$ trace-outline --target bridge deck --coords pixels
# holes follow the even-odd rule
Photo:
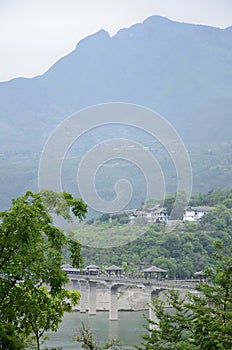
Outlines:
[[[195,289],[196,284],[199,283],[199,280],[158,280],[154,279],[136,278],[125,278],[114,276],[110,276],[110,277],[103,275],[95,275],[97,276],[91,275],[87,275],[72,273],[74,274],[68,274],[69,278],[72,280],[83,280],[90,281],[107,284],[114,284],[131,285],[143,287],[149,286],[153,286],[168,288],[175,288],[180,289],[178,288],[191,289]]]

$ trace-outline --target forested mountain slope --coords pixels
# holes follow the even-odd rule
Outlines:
[[[206,191],[231,182],[232,174],[230,158],[231,146],[232,75],[232,27],[222,29],[206,26],[175,22],[159,16],[154,16],[129,28],[121,30],[111,38],[106,31],[102,30],[82,40],[73,52],[62,58],[43,75],[28,79],[20,78],[0,83],[0,121],[1,135],[0,146],[1,152],[0,156],[1,182],[0,189],[4,205],[9,202],[9,198],[17,196],[29,188],[37,190],[37,171],[40,155],[47,139],[56,126],[72,113],[90,105],[114,101],[131,102],[149,107],[161,114],[176,128],[188,148],[193,165],[194,177],[194,191]],[[82,149],[87,149],[88,145],[83,142]]]

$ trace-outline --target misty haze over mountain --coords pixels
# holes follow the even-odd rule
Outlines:
[[[111,38],[107,32],[102,30],[82,40],[73,52],[62,58],[43,75],[31,79],[19,78],[0,84],[0,105],[1,149],[2,194],[7,197],[19,195],[28,186],[35,187],[39,155],[47,138],[54,128],[68,116],[84,107],[107,102],[129,102],[149,107],[163,116],[175,127],[192,155],[190,150],[201,149],[200,154],[212,149],[226,149],[225,153],[231,151],[232,109],[232,27],[222,29],[206,26],[175,22],[159,16],[152,16],[143,22],[121,30]],[[226,186],[225,181],[230,181],[232,172],[229,159],[226,159],[226,177],[220,173],[219,180],[209,185],[207,177],[204,185],[197,186],[203,180],[196,177],[194,182],[195,190],[208,190],[218,185]],[[213,154],[216,167],[218,154]],[[192,166],[198,166],[194,157]],[[214,169],[216,174],[220,170]]]

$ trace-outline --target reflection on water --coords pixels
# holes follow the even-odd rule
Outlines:
[[[108,312],[97,312],[97,316],[89,316],[86,314],[81,314],[78,312],[74,312],[69,314],[65,314],[63,321],[59,328],[58,332],[49,334],[49,340],[44,343],[49,348],[61,346],[63,350],[75,349],[77,350],[82,349],[80,343],[73,341],[73,339],[80,329],[82,322],[92,330],[99,343],[111,338],[115,338],[119,339],[123,350],[134,349],[133,345],[137,344],[141,342],[141,335],[145,333],[143,326],[146,322],[144,318],[144,315],[148,316],[146,311],[142,312],[119,312],[119,321],[109,321],[109,316]]]

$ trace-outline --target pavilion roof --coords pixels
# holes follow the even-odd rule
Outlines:
[[[74,272],[72,273],[77,272],[75,273],[80,272],[80,269],[73,267],[69,264],[65,264],[61,266],[61,269],[66,272]]]
[[[89,270],[90,269],[95,269],[99,270],[101,268],[99,266],[95,265],[90,265],[85,268]]]
[[[72,265],[68,264],[65,264],[61,265],[61,267],[62,269],[67,268],[72,268]]]
[[[214,209],[214,207],[206,206],[189,206],[185,208],[185,211],[197,211],[208,212]]]
[[[105,269],[108,271],[122,271],[123,269],[122,268],[115,265],[111,265],[111,266]]]
[[[203,271],[198,271],[194,273],[194,275],[199,276],[204,276],[205,275]]]
[[[158,272],[156,273],[163,272],[167,272],[167,270],[162,269],[155,266],[150,266],[152,267],[147,268],[141,271],[144,272]]]

